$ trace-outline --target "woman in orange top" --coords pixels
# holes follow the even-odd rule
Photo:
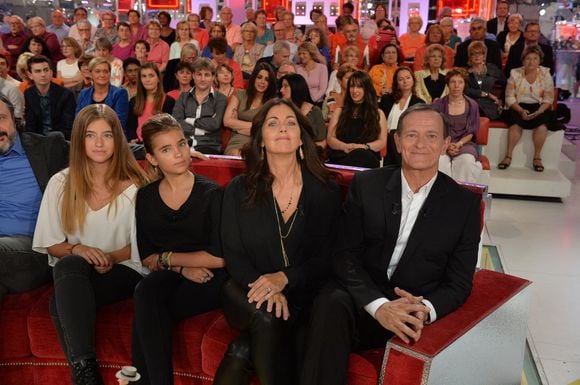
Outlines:
[[[377,97],[379,97],[392,91],[393,76],[397,68],[398,48],[395,44],[390,43],[383,47],[381,54],[378,60],[379,63],[371,68],[369,75],[371,78]]]
[[[436,24],[429,27],[425,35],[425,44],[417,49],[415,54],[414,65],[414,70],[416,71],[422,69],[423,61],[424,61],[425,51],[429,45],[434,44],[438,44],[442,45],[445,49],[446,59],[445,57],[446,68],[453,68],[454,59],[455,53],[453,49],[446,44],[445,33],[442,27]]]
[[[425,39],[425,35],[419,32],[423,24],[423,21],[420,16],[410,16],[408,22],[408,32],[400,36],[399,40],[404,53],[405,59],[410,59],[414,58],[417,49],[424,44]]]

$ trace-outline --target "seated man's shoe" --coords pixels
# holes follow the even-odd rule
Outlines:
[[[104,384],[101,376],[99,372],[98,364],[95,359],[88,359],[71,363],[72,369],[73,381],[74,385],[102,385]]]

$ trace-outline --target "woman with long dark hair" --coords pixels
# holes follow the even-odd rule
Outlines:
[[[270,65],[266,63],[258,63],[249,79],[247,89],[236,91],[227,106],[224,118],[224,126],[230,128],[233,132],[225,151],[225,155],[240,155],[242,147],[250,141],[250,130],[252,126],[252,119],[260,110],[263,104],[277,95],[276,77]]]
[[[292,102],[284,99],[272,99],[265,104],[252,122],[250,143],[244,149],[246,172],[232,180],[226,189],[222,210],[222,238],[227,268],[232,278],[223,287],[223,308],[229,323],[242,333],[230,345],[216,374],[214,384],[240,385],[248,384],[254,371],[262,385],[297,384],[296,349],[301,340],[296,338],[297,331],[306,324],[312,300],[330,271],[330,252],[333,241],[334,226],[340,211],[340,193],[329,172],[318,158],[316,147],[311,137],[310,123]]]
[[[398,152],[395,143],[394,135],[397,129],[399,118],[406,109],[414,104],[425,103],[422,99],[416,96],[415,85],[415,79],[412,70],[408,67],[404,66],[398,68],[394,74],[392,84],[392,93],[382,96],[379,106],[383,112],[387,120],[387,124],[389,131],[387,142],[387,151],[384,161],[385,165],[393,164],[401,167],[401,156]]]
[[[301,112],[311,123],[313,130],[313,138],[320,147],[326,147],[326,135],[327,135],[325,123],[322,113],[319,107],[315,105],[310,96],[308,86],[304,77],[299,74],[287,74],[280,79],[281,85],[280,93],[283,98],[290,100],[299,108]]]
[[[370,78],[367,73],[360,71],[355,71],[348,81],[346,94],[342,105],[337,105],[328,126],[327,143],[330,148],[329,161],[338,164],[371,168],[377,168],[380,162],[379,153],[386,145],[388,131],[387,122],[383,111],[378,108],[375,91]]]

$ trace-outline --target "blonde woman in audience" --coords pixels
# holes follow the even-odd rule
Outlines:
[[[372,67],[369,72],[377,97],[380,97],[392,91],[393,81],[393,76],[398,67],[397,62],[399,50],[395,44],[388,44],[384,46],[380,55],[378,64]]]
[[[137,253],[131,247],[131,240],[135,231],[135,197],[138,189],[147,182],[127,143],[120,123],[114,111],[104,104],[92,104],[79,112],[74,122],[71,139],[69,168],[57,173],[50,179],[42,200],[33,241],[33,250],[49,255],[49,264],[53,266],[54,294],[50,302],[50,312],[62,348],[69,363],[74,384],[103,384],[96,359],[95,332],[96,314],[99,307],[132,298],[135,287],[142,277],[142,265]]]
[[[360,51],[357,47],[353,46],[349,46],[345,48],[343,56],[343,61],[342,65],[347,64],[357,67],[360,60]],[[327,97],[333,92],[341,93],[341,84],[337,77],[338,70],[333,70],[330,75],[326,92]]]
[[[78,60],[83,54],[81,47],[75,39],[66,36],[61,43],[61,50],[64,57],[65,58],[57,62],[57,77],[63,80],[65,88],[75,88],[84,81],[78,65]]]
[[[522,15],[515,13],[508,16],[506,23],[506,27],[503,31],[498,34],[497,38],[497,42],[501,50],[502,59],[506,59],[512,46],[525,40],[524,35],[521,29],[523,23],[523,19]]]
[[[428,46],[435,44],[439,44],[444,47],[445,51],[445,68],[452,68],[455,54],[454,50],[449,47],[446,43],[444,32],[442,27],[435,24],[430,27],[426,32],[425,37],[425,44],[418,48],[415,54],[414,67],[413,65],[414,70],[418,70],[422,68],[422,64],[424,61],[425,52]]]
[[[195,45],[199,49],[200,47],[199,42],[194,39],[191,33],[190,27],[187,21],[181,21],[177,23],[176,30],[176,36],[175,41],[171,44],[169,56],[169,60],[176,59],[180,58],[181,54],[181,50],[185,44],[190,43]]]
[[[422,18],[419,16],[411,16],[408,20],[408,32],[401,35],[399,38],[405,59],[408,60],[413,60],[417,49],[424,44],[425,38],[424,34],[420,33],[420,29],[422,28],[423,22]]]
[[[298,56],[300,63],[297,67],[297,73],[304,77],[308,85],[308,89],[312,100],[315,104],[321,105],[328,85],[328,70],[326,64],[318,61],[320,54],[316,46],[310,42],[303,42],[298,49]]]
[[[262,56],[265,46],[256,42],[257,34],[257,28],[255,24],[251,23],[246,23],[241,27],[242,43],[235,48],[233,59],[238,64],[241,69],[244,80],[249,78],[257,62]]]
[[[416,86],[417,92],[417,96],[422,99],[428,104],[448,94],[448,88],[445,81],[445,76],[447,72],[445,68],[445,48],[439,44],[432,44],[427,49],[425,53],[422,70],[415,71]]]

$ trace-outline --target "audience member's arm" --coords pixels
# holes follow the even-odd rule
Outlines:
[[[251,122],[239,120],[238,117],[238,110],[240,107],[240,102],[235,93],[230,100],[227,106],[224,117],[223,121],[225,126],[241,134],[249,136],[251,128]]]

